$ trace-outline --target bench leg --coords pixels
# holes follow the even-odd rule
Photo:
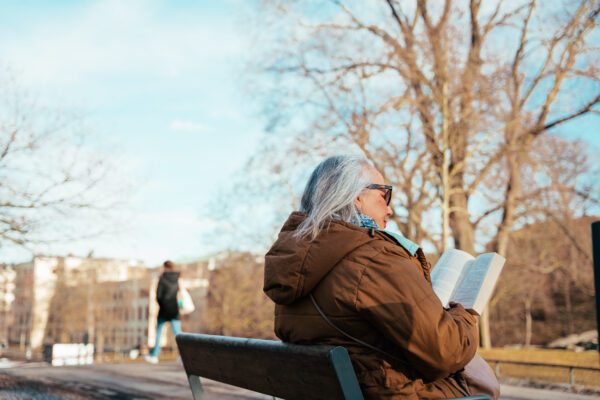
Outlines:
[[[194,400],[202,400],[203,398],[203,391],[201,383],[198,376],[194,375],[188,375],[188,379]]]

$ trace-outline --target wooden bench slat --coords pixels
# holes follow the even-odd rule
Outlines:
[[[200,334],[180,333],[176,338],[183,364],[188,377],[193,375],[221,382],[289,400],[299,399],[363,399],[358,383],[347,352],[343,347],[323,346],[303,346],[267,340],[239,338]]]

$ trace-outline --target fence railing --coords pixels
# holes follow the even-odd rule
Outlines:
[[[496,377],[500,379],[501,373],[500,364],[509,364],[530,367],[536,367],[569,369],[569,384],[571,388],[575,385],[575,370],[588,371],[600,374],[600,367],[581,366],[575,365],[546,363],[522,361],[515,361],[492,359],[486,359],[487,362],[493,365]],[[595,380],[596,385],[600,385],[600,380]],[[507,375],[516,375],[510,373]]]

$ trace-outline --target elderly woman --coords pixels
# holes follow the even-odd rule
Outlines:
[[[430,399],[467,396],[472,392],[461,371],[477,352],[478,340],[475,313],[456,303],[446,310],[432,289],[430,278],[430,268],[421,249],[404,237],[383,231],[392,212],[390,205],[392,187],[384,184],[383,176],[365,159],[352,156],[334,156],[322,161],[311,175],[301,200],[300,212],[293,212],[282,228],[278,238],[266,255],[264,291],[275,303],[275,333],[283,341],[304,344],[342,345],[348,350],[365,397],[373,399]]]

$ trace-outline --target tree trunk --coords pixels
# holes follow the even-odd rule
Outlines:
[[[96,348],[95,350],[96,354],[103,354],[104,352],[104,335],[101,331],[96,337]]]
[[[464,190],[464,174],[462,170],[456,171],[455,166],[464,163],[467,146],[466,141],[466,135],[461,136],[456,136],[450,144],[452,148],[451,155],[451,164],[448,170],[451,172],[450,185],[451,194],[450,197],[450,224],[456,248],[474,255],[474,228],[469,218],[468,205],[468,195]]]
[[[486,349],[490,349],[492,347],[490,327],[489,318],[489,309],[487,305],[482,312],[479,321],[480,346]]]
[[[475,254],[474,245],[474,233],[473,226],[468,218],[467,207],[468,197],[463,193],[459,193],[452,196],[451,207],[455,209],[466,210],[462,212],[453,211],[450,215],[450,221],[456,248],[463,250],[471,254]],[[479,321],[480,346],[486,349],[492,348],[490,327],[488,314],[486,306],[481,315]],[[462,176],[459,177],[462,181]]]
[[[520,173],[517,154],[511,151],[512,147],[509,144],[509,151],[507,155],[507,162],[509,178],[505,192],[505,201],[502,219],[498,231],[494,251],[502,256],[506,257],[507,250],[509,239],[510,229],[514,222],[518,197],[521,191]],[[487,348],[491,347],[489,322],[487,316],[480,319],[480,331],[482,347]],[[506,134],[512,142],[513,132]],[[487,307],[482,313],[482,317],[487,313]],[[526,315],[530,318],[530,314]]]
[[[505,191],[505,201],[502,218],[498,231],[495,251],[505,257],[507,251],[510,229],[514,222],[517,204],[517,199],[521,192],[521,183],[519,167],[519,161],[516,153],[512,151],[512,145],[509,144],[509,150],[506,156],[507,162],[509,179]]]
[[[450,161],[449,156],[449,148],[448,143],[449,139],[448,122],[447,86],[447,82],[444,82],[443,88],[442,111],[442,144],[443,148],[442,163],[442,234],[442,252],[449,249],[450,219],[450,189],[451,191],[449,168]]]
[[[531,299],[526,299],[525,302],[525,347],[530,347],[531,343],[532,333],[532,327],[531,304]]]
[[[87,312],[86,316],[87,338],[88,343],[95,343],[95,323],[96,325],[95,316],[96,314],[94,301],[95,277],[91,276],[96,273],[90,271],[88,274],[88,280],[86,301],[87,303],[86,312]]]
[[[575,330],[573,318],[573,311],[571,299],[571,295],[570,286],[571,282],[568,274],[564,274],[563,280],[564,288],[564,295],[566,314],[567,318],[567,322],[568,334],[572,334],[576,333]]]
[[[571,334],[577,333],[575,331],[572,312],[573,312],[572,307],[570,289],[570,280],[566,278],[564,280],[564,292],[566,312],[568,328],[568,333]]]

